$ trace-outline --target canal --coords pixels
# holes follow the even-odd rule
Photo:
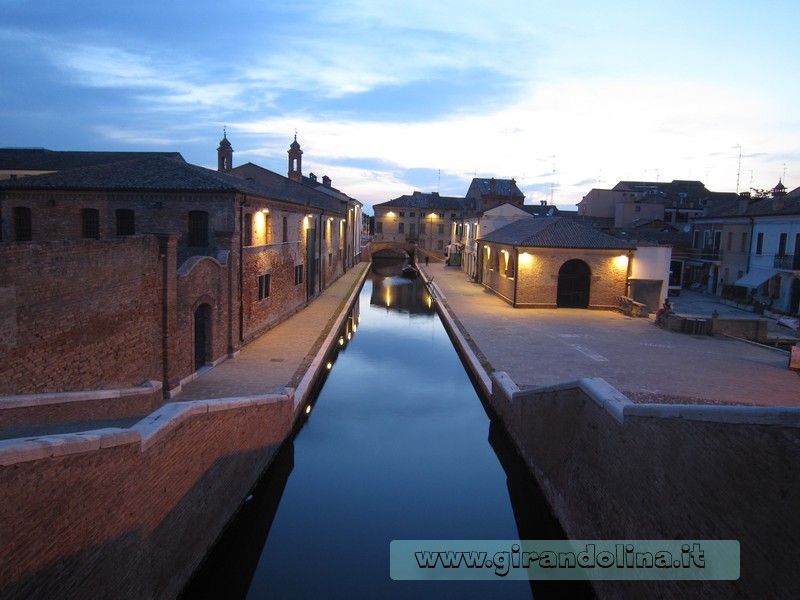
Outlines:
[[[184,593],[183,598],[478,598],[521,598],[561,596],[569,590],[588,597],[585,587],[567,582],[486,581],[392,581],[389,575],[389,547],[392,539],[561,539],[565,537],[538,488],[498,424],[490,419],[438,316],[423,282],[392,275],[392,265],[376,268],[367,279],[326,376],[294,438],[287,442]]]

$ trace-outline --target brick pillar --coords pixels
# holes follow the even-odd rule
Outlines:
[[[216,245],[220,253],[226,252],[227,256],[225,265],[227,270],[226,279],[224,305],[226,329],[226,341],[227,353],[229,357],[234,356],[240,350],[239,333],[239,328],[241,293],[239,282],[240,278],[240,267],[242,258],[240,254],[240,234],[236,232],[229,232],[215,231]]]
[[[159,240],[159,249],[162,273],[161,299],[162,307],[162,380],[164,400],[170,398],[172,391],[180,388],[180,378],[174,366],[176,360],[177,326],[178,318],[177,309],[178,305],[177,290],[177,245],[180,234],[156,234]]]

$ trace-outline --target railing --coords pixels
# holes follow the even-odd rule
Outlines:
[[[774,268],[786,270],[800,270],[800,254],[796,254],[794,255],[776,255],[774,258]]]

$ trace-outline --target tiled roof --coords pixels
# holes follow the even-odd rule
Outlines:
[[[437,192],[429,193],[424,193],[416,191],[409,195],[405,195],[386,202],[374,205],[375,207],[388,208],[407,208],[453,210],[462,210],[465,206],[465,198],[441,196]]]
[[[702,218],[740,217],[755,216],[784,215],[793,215],[800,214],[800,186],[778,199],[770,197],[757,199],[749,199],[744,206],[745,198],[739,198],[735,201],[720,203],[711,207]]]
[[[581,225],[571,220],[558,217],[524,219],[514,222],[481,238],[480,241],[497,243],[507,245],[554,248],[615,249],[633,249],[633,244],[611,236],[592,228]]]
[[[523,196],[515,181],[511,179],[481,178],[474,178],[470,185],[467,195],[473,197],[486,195],[507,196]]]
[[[247,193],[325,210],[340,212],[344,210],[339,200],[265,169],[260,169],[265,173],[257,181],[219,172],[161,156],[156,156],[120,162],[111,163],[10,180],[0,181],[0,190],[69,190],[166,191]]]
[[[252,163],[247,163],[232,170],[231,178],[237,181],[259,186],[260,191],[254,192],[279,200],[302,204],[323,210],[338,212],[346,210],[342,205],[343,196],[340,192],[338,197],[322,190],[322,183],[316,188],[299,183],[279,174]]]
[[[183,161],[181,154],[177,152],[106,152],[84,151],[55,151],[42,148],[0,148],[0,170],[13,171],[59,171],[89,166],[157,156],[167,157]]]

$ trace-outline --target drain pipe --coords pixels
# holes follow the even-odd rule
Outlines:
[[[243,241],[244,233],[243,208],[247,203],[247,194],[244,192],[244,196],[240,204],[240,229],[239,252],[239,332],[239,340],[240,348],[243,343],[243,328],[244,314],[243,291],[243,282],[244,276],[243,271],[244,255],[243,251],[244,247]]]

